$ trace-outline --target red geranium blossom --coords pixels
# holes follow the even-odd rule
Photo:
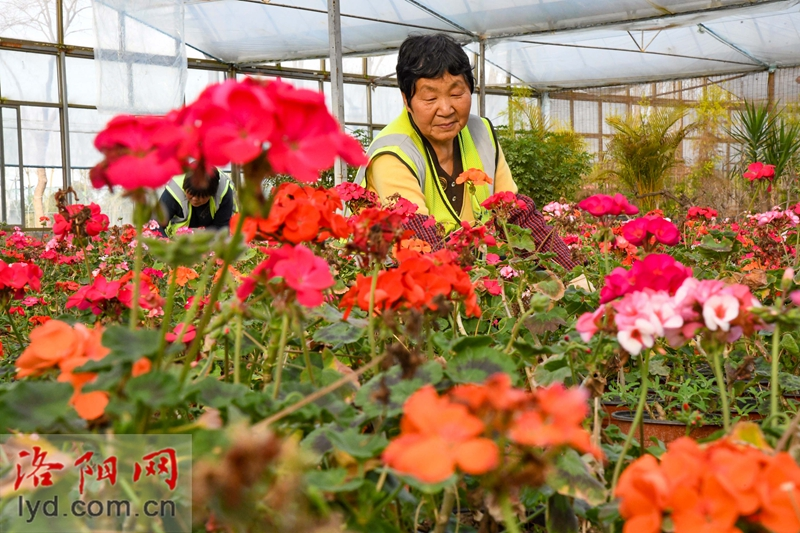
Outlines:
[[[675,246],[680,240],[680,233],[677,227],[671,222],[661,217],[653,216],[646,216],[628,222],[622,226],[622,234],[628,243],[637,246],[648,245],[652,238],[659,242],[668,246]]]
[[[65,235],[74,231],[73,222],[78,218],[78,214],[85,210],[88,210],[85,221],[82,226],[82,230],[86,235],[91,236],[99,235],[102,231],[106,231],[109,226],[109,220],[107,215],[101,213],[101,207],[95,203],[91,203],[87,206],[80,204],[74,204],[66,206],[69,218],[65,218],[62,214],[58,213],[54,215],[53,233],[57,236],[63,237]]]
[[[629,203],[627,199],[621,194],[618,193],[613,197],[606,195],[600,194],[589,197],[578,203],[578,207],[588,212],[596,217],[600,217],[608,215],[615,216],[622,214],[631,215],[638,214],[639,211],[637,207]]]
[[[643,260],[635,260],[630,270],[620,267],[613,270],[605,279],[605,285],[601,290],[599,303],[603,304],[630,293],[648,288],[657,291],[666,291],[673,295],[685,280],[693,275],[690,267],[686,267],[669,255],[663,254],[650,254]]]
[[[749,165],[747,171],[742,175],[751,182],[766,179],[771,181],[774,177],[775,171],[775,165],[768,165],[760,162],[756,162]]]
[[[20,299],[24,298],[26,286],[35,291],[41,290],[41,278],[43,273],[40,267],[31,263],[16,263],[8,264],[0,259],[0,295],[5,294],[10,295],[16,299]]]
[[[267,259],[255,267],[250,277],[246,278],[240,287],[237,293],[240,300],[245,300],[252,292],[259,281],[268,281],[275,277],[283,277],[283,284],[291,290],[300,304],[309,307],[314,307],[323,303],[324,299],[323,291],[333,286],[335,283],[328,264],[325,260],[314,255],[309,249],[302,245],[292,246],[288,244],[279,249],[269,250]],[[276,290],[282,291],[282,287]]]
[[[154,188],[164,186],[174,176],[182,173],[182,164],[175,153],[175,137],[169,136],[158,143],[156,134],[164,127],[177,132],[163,117],[138,117],[122,115],[112,119],[106,127],[95,139],[95,147],[105,156],[105,160],[90,170],[92,185],[97,188],[121,186],[127,190],[133,190],[141,187]]]

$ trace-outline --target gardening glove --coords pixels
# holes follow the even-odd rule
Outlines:
[[[568,283],[568,287],[573,287],[582,289],[588,292],[594,292],[595,288],[587,279],[583,273],[580,276],[572,280]]]

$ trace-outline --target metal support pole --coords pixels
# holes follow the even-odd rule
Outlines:
[[[237,191],[241,188],[242,182],[241,171],[240,166],[232,163],[231,166],[231,178],[235,188],[237,189]],[[236,79],[237,74],[235,66],[231,63],[225,73],[225,79]]]
[[[770,111],[774,108],[775,100],[775,69],[771,67],[768,72],[767,89],[767,98],[768,102],[767,106]]]
[[[480,54],[479,55],[479,116],[485,116],[486,112],[485,92],[486,88],[486,78],[485,74],[486,62],[486,40],[481,38],[479,45]]]
[[[62,186],[64,190],[71,185],[71,165],[70,154],[68,97],[66,73],[66,56],[63,48],[64,38],[63,0],[57,0],[56,4],[57,14],[57,37],[60,50],[57,59],[57,72],[60,108],[59,110],[62,163]],[[33,222],[38,225],[38,220]]]
[[[542,92],[540,96],[540,103],[542,119],[544,120],[545,124],[549,124],[551,119],[551,104],[549,94],[548,92]]]
[[[4,107],[0,106],[0,217],[0,223],[5,224],[7,223],[7,204],[6,193],[7,193],[5,168],[6,166],[4,133],[3,108]]]
[[[342,64],[341,15],[340,11],[341,5],[341,0],[328,0],[328,27],[331,85],[331,110],[343,129],[345,122],[343,91]],[[344,162],[337,158],[334,167],[334,183],[337,185],[343,182],[346,175],[346,167]]]

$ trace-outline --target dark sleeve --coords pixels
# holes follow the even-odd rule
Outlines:
[[[166,189],[162,194],[159,201],[160,205],[160,212],[158,221],[161,226],[162,230],[168,225],[170,220],[175,216],[182,216],[183,212],[181,206],[169,192]]]
[[[402,224],[404,229],[411,230],[415,232],[417,238],[425,241],[430,244],[433,252],[437,251],[444,247],[444,239],[439,235],[435,224],[426,227],[425,223],[433,218],[425,215],[413,214],[406,223]]]
[[[517,195],[517,198],[525,202],[527,206],[525,210],[517,208],[511,212],[508,222],[523,228],[530,229],[539,252],[554,252],[556,256],[553,260],[569,271],[577,265],[572,259],[570,250],[557,233],[553,227],[547,225],[542,214],[536,209],[535,202],[530,198],[524,195]]]
[[[231,187],[223,197],[218,208],[212,223],[211,226],[217,228],[225,228],[229,227],[231,218],[234,211],[234,201],[233,199],[235,192]]]

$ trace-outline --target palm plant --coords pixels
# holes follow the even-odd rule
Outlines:
[[[734,173],[738,178],[750,163],[759,162],[775,166],[773,183],[780,185],[784,178],[792,173],[800,161],[800,124],[785,119],[781,111],[767,105],[745,102],[744,108],[734,115],[731,128],[727,132],[738,145],[739,163]],[[760,196],[761,188],[757,186],[753,198]],[[777,203],[773,193],[771,204]]]
[[[609,144],[607,153],[615,167],[608,171],[617,176],[626,188],[639,198],[641,206],[646,210],[657,208],[661,197],[659,193],[665,190],[665,182],[670,170],[678,164],[677,151],[682,141],[696,126],[692,124],[682,127],[678,125],[686,114],[686,109],[676,108],[651,108],[649,113],[630,114],[624,117],[615,116],[607,118],[606,122],[615,132]]]

